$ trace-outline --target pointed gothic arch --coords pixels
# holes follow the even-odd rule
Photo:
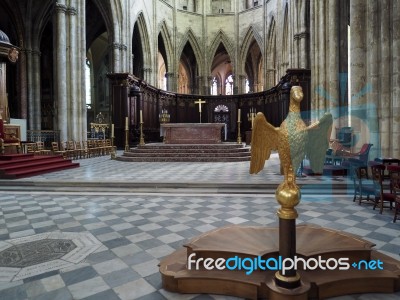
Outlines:
[[[260,35],[253,27],[254,26],[249,26],[249,28],[243,40],[241,49],[240,50],[240,58],[243,65],[243,63],[245,59],[249,48],[253,41],[254,39],[260,49],[262,55],[264,56],[264,47],[262,47],[263,43],[262,37]]]
[[[254,29],[252,26],[250,26],[244,38],[242,46],[240,52],[240,60],[239,73],[244,75],[245,74],[247,75],[247,79],[250,85],[250,91],[257,92],[262,90],[264,84],[263,63],[264,57],[262,47],[259,45],[262,45],[262,40],[260,36]],[[242,93],[245,89],[245,83],[243,80],[240,84],[242,85]]]
[[[133,71],[135,75],[147,81],[150,77],[151,70],[150,67],[152,66],[150,40],[148,32],[146,22],[142,11],[138,13],[138,15],[134,27],[132,37],[132,44],[133,64]],[[135,65],[135,61],[137,61],[140,63]],[[137,55],[141,56],[135,58]]]
[[[209,48],[209,56],[207,60],[208,62],[212,62],[215,55],[220,44],[222,44],[225,48],[232,62],[233,61],[237,60],[234,54],[235,53],[233,44],[227,36],[222,30],[219,30],[215,37],[214,38]],[[208,66],[209,70],[211,66]]]
[[[279,74],[282,75],[286,72],[286,68],[288,67],[289,63],[289,7],[287,2],[284,9],[284,15],[282,27],[282,37],[281,56],[281,60],[280,58],[281,63],[280,67]]]
[[[162,40],[164,45],[166,57],[166,69],[168,72],[173,69],[172,68],[173,56],[174,54],[172,45],[171,36],[166,23],[164,19],[160,24],[159,29],[159,36]]]
[[[265,89],[267,89],[271,88],[276,84],[277,80],[277,73],[276,58],[277,54],[276,43],[276,24],[275,19],[273,16],[268,27],[267,46],[266,53],[265,58],[266,56],[266,73],[265,71],[266,77],[265,82],[266,84]]]
[[[117,17],[115,16],[115,12],[113,11],[112,6],[108,7],[107,1],[97,0],[92,0],[93,3],[99,11],[101,15],[105,25],[108,36],[109,44],[111,44],[114,40],[116,36],[116,30],[118,30],[118,26]],[[87,39],[86,44],[86,48],[87,50],[89,46],[93,40],[91,40]],[[110,16],[110,12],[111,10],[111,14]]]
[[[193,51],[196,58],[197,63],[199,67],[203,65],[202,61],[202,54],[200,45],[198,44],[198,40],[191,29],[189,28],[186,33],[182,39],[180,44],[176,52],[177,56],[177,61],[179,65],[179,59],[187,43],[189,43]]]

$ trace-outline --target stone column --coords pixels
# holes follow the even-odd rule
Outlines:
[[[22,49],[20,52],[19,59],[19,70],[20,68],[19,77],[19,91],[21,104],[20,111],[20,115],[22,119],[27,119],[28,117],[28,113],[27,92],[27,74],[26,69],[27,71],[26,49]]]
[[[390,4],[391,0],[380,0],[381,14],[380,34],[379,32],[381,50],[380,48],[381,55],[380,64],[380,99],[379,99],[381,114],[380,126],[381,138],[382,155],[387,157],[390,156],[390,150],[393,143],[398,143],[397,137],[395,141],[391,139],[391,127],[390,129],[391,122],[390,120],[392,116],[391,107],[391,75],[390,42],[391,38],[390,27]]]
[[[35,129],[34,120],[35,116],[34,115],[34,103],[33,88],[34,90],[33,83],[33,61],[32,50],[30,49],[25,49],[27,63],[27,67],[26,71],[27,75],[27,100],[28,114],[28,118],[27,122],[28,124],[28,129],[33,130]]]
[[[79,127],[81,136],[80,140],[85,141],[87,140],[87,120],[86,97],[86,78],[85,74],[86,62],[86,1],[78,1],[79,5],[78,13],[79,19],[80,36],[79,43],[79,49],[80,54],[79,63],[81,71],[80,76],[81,79],[79,103],[80,117],[80,125]]]
[[[120,67],[120,44],[116,42],[113,42],[111,46],[113,54],[113,67],[114,73],[119,73]]]
[[[77,87],[79,83],[77,80],[78,76],[78,70],[77,57],[78,53],[77,36],[77,12],[76,7],[70,6],[67,10],[69,25],[68,23],[69,31],[69,35],[68,37],[69,41],[68,45],[69,51],[69,72],[68,77],[70,98],[69,96],[70,108],[69,118],[70,130],[71,130],[70,135],[72,140],[80,141],[79,126],[79,119],[78,102],[79,100]],[[75,6],[75,1],[71,0],[70,4]]]
[[[274,69],[267,69],[266,72],[266,85],[265,90],[272,88],[274,85],[275,87],[276,82],[275,78],[276,74],[276,70]]]
[[[33,80],[33,107],[29,108],[33,110],[33,125],[32,129],[37,130],[41,130],[41,95],[40,90],[41,92],[40,75],[40,52],[37,50],[33,50],[32,53],[33,64],[32,68]]]
[[[327,93],[326,97],[327,105],[326,109],[332,114],[334,120],[334,124],[332,129],[331,138],[336,138],[336,132],[335,128],[340,128],[339,119],[340,115],[339,98],[339,21],[339,8],[338,10],[339,2],[336,0],[329,0],[328,5],[328,15],[326,21],[326,25],[328,29],[327,43],[326,55],[328,59],[328,62],[326,70],[327,82],[325,89]]]
[[[167,82],[167,90],[170,91],[176,91],[176,78],[175,74],[171,72],[167,72],[166,74]]]
[[[300,68],[310,68],[309,61],[309,26],[307,23],[307,18],[308,8],[307,1],[297,1],[295,7],[298,10],[296,15],[293,17],[298,17],[297,22],[300,26],[293,31],[297,32],[294,36],[294,49],[297,53],[295,54],[293,59],[294,65]]]
[[[366,38],[366,1],[360,0],[350,0],[350,36],[351,34],[350,43],[350,74],[351,78],[348,83],[351,83],[350,89],[351,101],[351,125],[354,129],[355,132],[361,140],[366,140],[364,129],[362,122],[366,120],[366,98],[365,93],[361,92],[366,88],[366,46],[365,42]]]
[[[327,64],[326,55],[327,50],[325,42],[326,40],[326,7],[327,3],[324,1],[318,1],[318,41],[319,45],[318,58],[318,66],[319,70],[318,75],[318,87],[326,89],[327,87],[326,68]],[[319,102],[318,105],[318,109],[317,113],[318,119],[322,116],[324,112],[327,107],[327,95],[319,94],[318,97]]]
[[[393,12],[392,21],[392,81],[392,109],[393,113],[392,124],[392,132],[391,141],[397,141],[399,137],[400,127],[400,120],[398,116],[400,115],[400,16],[398,12],[400,9],[400,0],[392,0],[392,7],[391,11]],[[400,147],[398,142],[394,142],[392,148],[392,152],[389,154],[393,157],[400,157]]]
[[[68,129],[67,125],[68,119],[67,108],[68,110],[67,97],[67,86],[66,57],[66,8],[64,0],[60,0],[56,5],[56,34],[56,62],[57,66],[56,68],[57,72],[55,81],[57,85],[57,99],[58,103],[57,107],[58,117],[58,128],[60,131],[60,140],[64,141],[68,140]]]
[[[379,41],[378,36],[379,38],[379,13],[378,2],[377,0],[367,1],[367,13],[366,17],[367,27],[366,38],[368,42],[366,62],[367,60],[367,70],[368,82],[371,86],[371,90],[366,94],[367,108],[367,124],[369,131],[369,139],[363,142],[369,142],[374,145],[371,149],[369,155],[370,159],[380,156],[380,148],[378,116],[378,108],[379,102],[376,100],[380,98],[379,87],[380,85],[379,80],[380,72],[378,63],[379,57],[379,51],[378,47]]]
[[[6,62],[1,60],[1,57],[0,60],[0,111],[0,119],[7,120],[8,115],[6,110],[8,105],[6,89]]]
[[[207,76],[207,80],[205,81],[203,89],[204,89],[204,95],[211,95],[211,89],[213,77],[211,76]]]

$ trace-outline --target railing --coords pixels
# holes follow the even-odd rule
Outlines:
[[[51,148],[51,142],[55,141],[56,142],[60,142],[60,131],[58,130],[27,130],[27,141],[32,142],[42,141],[45,143],[45,147],[47,148]]]

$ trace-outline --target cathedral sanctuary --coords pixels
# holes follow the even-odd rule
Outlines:
[[[364,299],[396,299],[400,297],[400,148],[397,140],[400,129],[400,0],[327,0],[58,0],[5,0],[0,2],[0,299]],[[257,139],[261,116],[265,115],[264,140],[275,136],[274,132],[290,123],[294,113],[311,132],[323,130],[322,141],[311,134],[300,142],[322,150],[320,171],[309,163],[316,157],[307,152],[294,164],[286,159],[301,145],[293,146],[300,125],[288,125],[288,132],[278,138],[293,143],[283,150]],[[261,157],[262,166],[250,174],[250,164]],[[288,260],[302,263],[285,273]],[[283,160],[296,170],[282,170]]]

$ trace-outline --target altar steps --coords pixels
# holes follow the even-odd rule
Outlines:
[[[225,162],[246,161],[250,161],[250,148],[245,146],[244,144],[231,143],[211,144],[196,144],[192,145],[186,144],[170,144],[154,143],[136,147],[124,152],[122,156],[117,157],[117,160],[137,162]]]
[[[20,178],[33,176],[51,172],[59,171],[74,168],[79,167],[79,163],[75,163],[68,159],[65,159],[61,156],[56,156],[44,155],[40,156],[32,154],[12,154],[8,155],[0,155],[0,179],[16,179]]]

